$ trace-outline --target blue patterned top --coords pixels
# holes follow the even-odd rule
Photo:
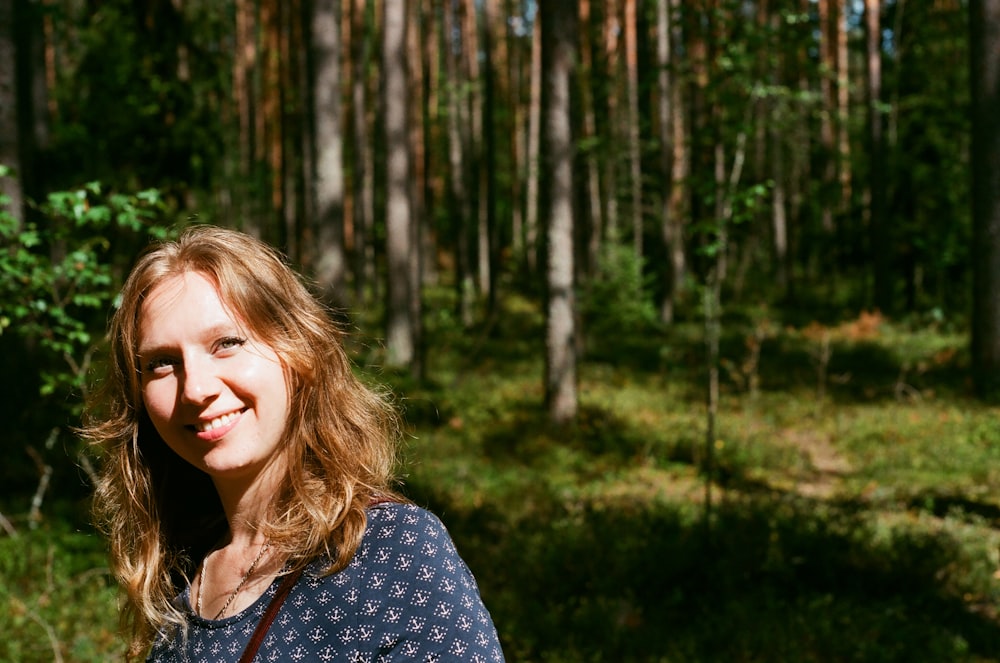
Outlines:
[[[285,600],[253,661],[346,661],[362,663],[470,661],[475,663],[502,662],[504,657],[492,619],[481,599],[475,579],[459,555],[445,527],[435,515],[414,505],[386,503],[369,508],[367,527],[361,544],[349,565],[340,572],[323,578],[319,561],[308,567]],[[240,613],[215,621],[199,617],[190,609],[190,587],[178,597],[189,614],[189,629],[186,647],[179,636],[161,639],[154,647],[146,661],[158,663],[218,663],[238,660],[279,584],[278,578],[255,603]]]

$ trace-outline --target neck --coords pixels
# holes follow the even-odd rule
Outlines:
[[[230,536],[229,543],[249,545],[262,541],[262,536],[259,530],[259,525],[264,519],[268,506],[276,493],[279,481],[276,472],[265,470],[250,477],[213,477],[213,481],[221,502],[229,527]]]

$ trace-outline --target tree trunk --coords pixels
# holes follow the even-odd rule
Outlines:
[[[524,172],[523,167],[527,132],[525,119],[524,104],[522,100],[522,89],[524,77],[522,51],[519,45],[519,37],[514,30],[508,30],[509,75],[512,125],[510,136],[510,149],[511,249],[516,264],[520,264],[524,257],[524,212],[523,197]],[[516,0],[505,0],[506,16],[514,16]]]
[[[821,208],[821,227],[827,234],[832,236],[834,232],[833,206],[836,166],[834,119],[836,112],[833,78],[836,74],[836,51],[830,32],[830,4],[840,0],[818,0],[820,73],[821,107],[820,139],[823,152],[821,156],[822,161],[819,204]]]
[[[445,42],[445,60],[448,96],[448,144],[450,175],[449,186],[451,200],[452,220],[455,225],[453,234],[455,241],[456,267],[455,283],[459,318],[466,327],[472,325],[472,295],[473,283],[468,232],[471,214],[467,160],[468,142],[465,137],[467,132],[467,108],[462,99],[463,78],[460,73],[462,69],[453,45],[456,23],[455,8],[451,2],[446,2],[443,14]]]
[[[881,0],[865,0],[867,94],[868,112],[869,174],[868,182],[870,247],[872,256],[874,301],[876,307],[884,312],[890,310],[891,298],[890,250],[886,225],[885,204],[885,163],[882,114],[879,108],[882,86],[881,25],[880,20]]]
[[[789,183],[785,134],[790,120],[786,116],[787,110],[772,110],[772,115],[780,115],[769,122],[766,130],[768,146],[768,159],[771,169],[770,176],[773,182],[771,213],[773,254],[774,258],[776,284],[781,296],[787,296],[790,282],[789,219]],[[781,12],[773,12],[767,17],[771,32],[771,47],[777,50],[779,65],[772,70],[770,76],[772,84],[778,88],[785,84],[783,78],[787,76],[788,64],[788,56],[781,40],[783,19]],[[778,103],[777,107],[783,109],[784,105]]]
[[[604,38],[604,49],[608,87],[606,104],[607,108],[607,132],[608,146],[603,159],[604,171],[603,182],[605,190],[604,199],[606,207],[604,215],[607,237],[616,242],[619,238],[618,176],[617,160],[618,156],[618,142],[622,137],[620,113],[618,102],[618,83],[620,77],[618,36],[621,30],[619,18],[618,0],[607,0],[605,9]]]
[[[1000,104],[1000,0],[970,0],[969,8],[972,109],[972,169],[973,260],[974,280],[971,355],[975,386],[980,396],[991,401],[1000,399],[1000,297],[996,297],[1000,289],[1000,115],[996,112]]]
[[[18,178],[24,200],[38,200],[44,197],[44,174],[39,160],[41,153],[49,146],[49,98],[46,74],[46,34],[42,3],[37,1],[15,0],[15,14],[12,22],[15,27],[14,40],[17,89],[15,93],[18,105],[17,114],[19,137],[20,167]]]
[[[474,212],[475,284],[481,294],[488,297],[491,286],[489,261],[490,257],[486,182],[487,158],[485,147],[485,137],[489,127],[485,120],[484,84],[480,63],[480,50],[476,4],[473,0],[459,0],[461,47],[463,57],[468,123],[466,127],[467,153],[470,158],[465,162],[468,172],[469,192]]]
[[[682,199],[676,195],[676,189],[684,184],[675,176],[678,171],[675,159],[679,158],[677,141],[683,142],[683,136],[676,135],[677,119],[682,115],[679,108],[673,105],[678,97],[671,74],[673,47],[672,40],[674,29],[671,13],[670,0],[657,0],[656,6],[657,66],[657,104],[660,147],[661,177],[669,185],[660,195],[660,218],[661,234],[668,263],[664,272],[664,288],[660,309],[660,318],[667,325],[673,321],[676,301],[685,270],[685,257],[683,243],[683,222],[676,204]]]
[[[369,57],[371,31],[367,29],[365,0],[352,0],[351,84],[353,173],[353,196],[354,200],[352,224],[355,256],[355,297],[358,302],[366,302],[366,288],[371,288],[370,297],[375,300],[377,285],[373,236],[374,202],[374,161],[373,150],[370,139],[367,82],[367,65]]]
[[[579,4],[579,13],[581,64],[577,78],[581,96],[581,110],[583,117],[583,132],[582,141],[588,143],[585,154],[587,218],[585,233],[587,239],[585,255],[586,262],[581,271],[591,277],[596,274],[604,230],[603,213],[601,196],[600,167],[597,148],[598,142],[598,135],[594,97],[595,74],[591,38],[591,0],[581,0]]]
[[[546,399],[551,419],[557,423],[565,423],[575,418],[577,410],[576,361],[576,310],[574,290],[573,145],[571,128],[570,81],[573,66],[575,9],[571,3],[547,3],[540,5],[543,39],[544,75],[546,96],[545,113],[545,179],[547,186],[545,217],[547,232],[547,284]]]
[[[839,208],[842,214],[846,214],[850,208],[852,185],[849,127],[849,106],[850,102],[849,87],[849,60],[846,3],[838,1],[833,3],[834,30],[836,37],[835,46],[836,50],[837,122],[837,168],[839,176]]]
[[[484,7],[483,49],[485,68],[483,79],[483,112],[484,152],[481,160],[485,170],[481,173],[480,232],[485,238],[480,240],[480,251],[486,250],[485,279],[488,313],[492,315],[497,312],[498,296],[498,285],[497,280],[500,264],[500,241],[498,235],[497,204],[497,171],[500,164],[496,138],[498,132],[507,128],[497,123],[503,115],[497,112],[498,105],[505,102],[506,80],[505,69],[507,65],[504,29],[506,24],[499,19],[498,0],[485,0]]]
[[[407,43],[409,70],[409,86],[408,97],[411,109],[408,119],[408,137],[412,158],[412,175],[409,179],[409,194],[411,202],[410,273],[411,291],[410,304],[410,318],[413,335],[414,353],[411,369],[413,374],[423,380],[425,366],[422,339],[423,248],[425,239],[429,234],[426,222],[425,193],[426,189],[425,150],[423,99],[424,76],[422,62],[421,30],[414,29],[421,24],[422,0],[410,0],[408,25],[413,27],[407,31]]]
[[[627,111],[627,142],[628,146],[630,215],[633,245],[636,256],[640,258],[643,254],[642,175],[640,140],[638,61],[636,0],[624,0],[624,43],[626,59]]]
[[[528,123],[525,160],[527,165],[525,207],[525,250],[530,274],[536,273],[538,252],[538,219],[539,213],[541,120],[542,110],[542,36],[541,17],[536,14],[532,35],[531,65],[530,74],[530,95],[528,111]]]
[[[384,30],[383,39],[383,83],[386,147],[386,212],[387,305],[387,365],[391,367],[412,367],[415,359],[415,325],[411,315],[411,298],[418,294],[412,279],[411,261],[413,254],[411,226],[410,172],[408,141],[407,106],[404,102],[408,91],[406,59],[406,32],[407,0],[394,0],[386,3],[383,9]]]
[[[344,246],[344,189],[340,54],[340,3],[333,0],[313,0],[311,31],[314,73],[313,81],[316,167],[316,179],[314,187],[318,248],[316,275],[319,286],[329,301],[343,304],[346,261]]]
[[[0,194],[8,197],[7,210],[20,225],[24,222],[25,204],[23,190],[19,136],[16,65],[18,60],[15,44],[14,4],[19,0],[0,0],[0,164],[9,167],[12,171],[12,176],[0,177]]]

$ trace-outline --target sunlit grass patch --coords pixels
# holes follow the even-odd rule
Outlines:
[[[23,527],[18,537],[0,537],[0,633],[6,634],[0,640],[0,660],[24,662],[79,661],[105,661],[119,659],[124,646],[118,638],[116,606],[117,591],[109,577],[102,542],[94,535],[44,527],[34,530]]]

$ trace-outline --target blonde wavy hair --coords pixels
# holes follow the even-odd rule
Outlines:
[[[393,490],[399,421],[387,395],[365,385],[355,375],[343,345],[344,334],[320,302],[273,248],[240,232],[211,226],[195,226],[184,231],[176,241],[157,244],[140,257],[124,284],[118,308],[111,319],[108,373],[82,433],[101,450],[102,461],[94,508],[97,521],[109,538],[112,569],[127,593],[121,616],[128,639],[126,660],[142,659],[158,635],[176,627],[186,634],[186,619],[174,600],[193,575],[200,560],[225,532],[228,525],[210,477],[181,459],[160,438],[145,411],[141,394],[141,370],[137,357],[140,313],[145,298],[163,280],[188,272],[198,272],[214,282],[222,300],[255,336],[271,346],[282,360],[292,404],[282,449],[288,469],[259,526],[294,569],[319,558],[330,559],[328,573],[345,567],[359,545],[365,528],[367,507],[378,500],[402,500]]]

